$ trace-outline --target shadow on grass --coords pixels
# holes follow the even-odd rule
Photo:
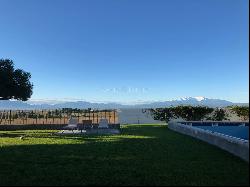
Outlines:
[[[248,164],[230,154],[218,149],[215,147],[196,140],[192,138],[169,131],[166,127],[144,126],[128,126],[122,130],[122,135],[104,136],[96,135],[80,136],[79,139],[74,136],[61,136],[48,135],[43,137],[58,139],[69,139],[73,141],[69,144],[46,144],[7,146],[1,147],[0,154],[0,185],[126,185],[198,185],[248,185],[249,173]]]
[[[118,136],[116,135],[112,135],[102,134],[104,135],[98,134],[99,135],[91,134],[65,134],[60,134],[62,135],[55,134],[61,130],[55,131],[55,130],[51,132],[42,130],[26,130],[28,131],[22,130],[18,130],[20,131],[11,131],[3,132],[5,131],[0,131],[0,137],[13,138],[23,136],[31,138],[48,138],[67,139],[75,139],[77,138],[75,137],[84,139],[87,138],[99,138],[108,136],[112,137],[113,136]],[[124,128],[120,129],[122,135],[133,136],[151,136],[155,128],[165,128],[166,130],[166,126],[161,126],[157,125],[151,126],[146,126],[148,125],[143,126],[143,130],[142,131],[138,131],[138,127],[139,128],[142,126],[140,125],[130,125],[129,128]]]
[[[33,137],[40,136],[44,136],[53,135],[54,133],[53,131],[37,130],[19,130],[17,131],[0,131],[0,139],[1,137],[8,138],[13,138],[23,136],[31,136],[29,137],[35,136]]]

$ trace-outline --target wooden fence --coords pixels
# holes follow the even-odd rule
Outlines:
[[[75,109],[56,109],[54,110],[1,110],[0,113],[0,125],[10,125],[12,124],[17,125],[38,124],[67,124],[70,117],[73,117],[78,119],[78,123],[81,123],[83,119],[84,120],[92,120],[92,123],[99,123],[100,119],[105,118],[108,120],[109,124],[115,124],[118,122],[118,118],[117,111],[115,110],[93,110],[87,109],[89,110]]]

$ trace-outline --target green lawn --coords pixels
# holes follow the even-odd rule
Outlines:
[[[164,125],[128,125],[122,128],[122,135],[104,136],[61,136],[52,135],[54,131],[45,131],[41,130],[31,131],[0,131],[0,185],[126,185],[205,185],[248,185],[249,175],[248,163],[218,148],[187,136],[176,133],[170,130]],[[26,134],[26,140],[20,140],[19,136]]]

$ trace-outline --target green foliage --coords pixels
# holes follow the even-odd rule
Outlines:
[[[249,106],[230,106],[229,108],[233,113],[238,114],[236,115],[244,120],[249,120]]]
[[[205,119],[208,114],[212,113],[214,109],[204,106],[177,106],[175,107],[165,108],[150,109],[152,115],[155,120],[159,120],[168,122],[172,119],[178,118],[182,118],[188,121],[199,121]]]
[[[30,82],[31,74],[20,69],[14,69],[14,65],[12,60],[6,59],[0,59],[0,100],[5,100],[14,99],[26,101],[27,99],[31,97],[32,94],[33,84]]]
[[[38,118],[40,119],[45,117],[44,116],[43,114],[38,114]]]
[[[219,121],[228,120],[227,116],[228,117],[224,109],[222,108],[216,108],[214,111],[212,116],[207,118],[207,120]]]
[[[208,114],[212,113],[214,109],[204,106],[178,106],[174,108],[174,112],[177,117],[180,117],[184,119],[184,120],[191,121],[199,121],[205,119],[205,118]]]
[[[32,111],[30,112],[28,112],[28,118],[33,118],[33,119],[37,118],[37,116],[38,114]]]
[[[153,116],[154,120],[157,120],[169,122],[171,119],[175,118],[175,117],[174,113],[173,108],[159,108],[155,109],[150,109],[151,115]]]

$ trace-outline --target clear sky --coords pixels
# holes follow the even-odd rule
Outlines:
[[[249,102],[249,55],[248,51],[249,45],[249,12],[247,0],[21,0],[0,0],[0,58],[9,58],[13,60],[17,68],[21,68],[31,73],[34,86],[34,93],[31,99],[80,99],[90,101],[118,101],[122,102],[168,100],[191,96],[204,96],[210,98],[226,99],[235,102]]]

